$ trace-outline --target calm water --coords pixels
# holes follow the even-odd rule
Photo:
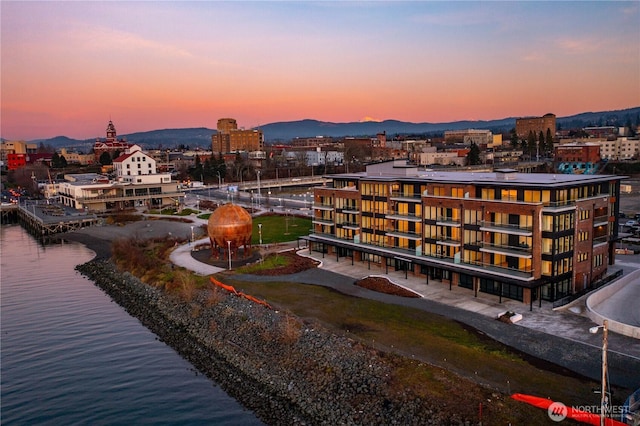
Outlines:
[[[93,283],[74,271],[75,265],[91,260],[93,253],[78,243],[41,247],[21,226],[13,225],[0,228],[1,293],[1,425],[135,425],[143,424],[234,425],[259,425],[260,421],[184,360],[105,295]]]

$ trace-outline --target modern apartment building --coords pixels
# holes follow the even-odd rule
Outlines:
[[[223,118],[218,120],[217,127],[217,133],[212,136],[212,151],[216,153],[226,153],[244,151],[250,152],[263,150],[264,142],[263,131],[254,129],[238,129],[236,120],[232,118]]]
[[[313,232],[308,238],[311,250],[353,262],[362,262],[425,277],[426,283],[435,279],[452,286],[463,287],[474,293],[483,292],[528,303],[544,300],[552,301],[597,285],[607,272],[607,265],[614,264],[614,242],[617,237],[620,182],[623,177],[598,175],[524,174],[509,170],[481,173],[420,171],[402,160],[368,165],[365,173],[333,175],[333,185],[314,190]]]

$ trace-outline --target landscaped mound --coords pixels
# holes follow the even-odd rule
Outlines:
[[[420,296],[413,292],[399,286],[391,282],[387,279],[383,277],[370,277],[372,276],[356,281],[355,285],[374,291],[402,297],[419,298]]]
[[[238,272],[257,275],[272,276],[285,275],[292,274],[314,268],[318,266],[319,262],[307,257],[300,256],[294,251],[283,251],[285,252],[273,253],[268,255],[260,262],[240,268]]]

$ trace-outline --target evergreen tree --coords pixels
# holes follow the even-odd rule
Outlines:
[[[544,133],[540,130],[538,137],[537,147],[536,154],[536,160],[538,160],[540,156],[544,157],[545,145],[545,140]]]
[[[51,159],[51,167],[54,168],[60,168],[60,157],[57,152],[54,152]]]
[[[196,155],[195,158],[194,164],[194,168],[191,170],[190,175],[193,180],[199,180],[203,179],[203,167],[201,163],[200,159],[198,155]]]
[[[517,149],[519,145],[519,139],[514,127],[510,132],[510,140],[511,146],[513,149]]]
[[[553,137],[550,129],[547,129],[545,141],[545,156],[550,157],[553,153],[554,148],[553,143]]]
[[[529,155],[529,159],[533,155],[535,155],[536,147],[536,137],[533,131],[530,131],[527,140],[527,148],[528,148],[527,152]]]
[[[104,166],[109,165],[111,165],[113,162],[111,155],[106,151],[102,153],[99,158],[99,163]]]
[[[472,143],[469,152],[467,155],[467,164],[470,165],[477,165],[481,164],[480,155],[480,150],[478,146],[478,145],[473,142]]]

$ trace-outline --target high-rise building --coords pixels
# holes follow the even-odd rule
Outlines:
[[[245,151],[250,152],[263,150],[264,138],[261,130],[251,129],[247,130],[243,129],[238,129],[236,120],[231,118],[223,118],[218,120],[217,129],[217,133],[212,136],[212,151],[215,153],[225,153]]]
[[[333,184],[314,190],[313,233],[307,236],[311,250],[379,266],[383,270],[392,268],[447,284],[517,300],[530,304],[543,300],[553,301],[600,285],[607,274],[607,265],[613,265],[618,231],[620,177],[612,175],[566,175],[517,173],[514,169],[491,172],[424,172],[399,160],[368,165],[365,173],[333,175]]]

